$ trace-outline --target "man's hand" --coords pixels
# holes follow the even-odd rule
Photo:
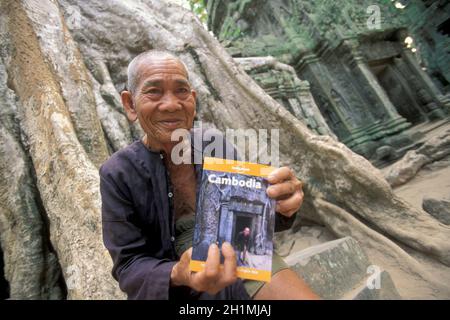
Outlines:
[[[272,185],[267,188],[267,193],[269,197],[277,200],[276,209],[277,212],[287,217],[291,217],[294,213],[298,211],[303,201],[304,194],[302,188],[302,182],[297,179],[293,170],[288,167],[282,167],[272,172],[268,178],[268,182]]]
[[[234,283],[237,279],[237,265],[235,252],[232,246],[228,242],[222,243],[222,253],[224,257],[224,264],[222,268],[220,265],[220,254],[218,246],[215,244],[211,244],[208,251],[208,256],[205,264],[205,268],[203,271],[195,273],[190,271],[189,266],[192,253],[192,248],[189,249],[182,254],[179,262],[174,265],[171,275],[171,286],[187,286],[199,292],[206,292],[210,294],[215,294],[224,288]]]

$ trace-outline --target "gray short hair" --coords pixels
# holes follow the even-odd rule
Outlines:
[[[148,59],[157,58],[162,59],[164,58],[173,59],[180,62],[186,70],[187,79],[189,80],[189,76],[187,67],[181,59],[175,55],[170,52],[161,50],[148,50],[136,56],[129,64],[127,70],[127,90],[134,94],[137,88],[138,83],[139,79],[138,70],[139,65],[144,61]]]

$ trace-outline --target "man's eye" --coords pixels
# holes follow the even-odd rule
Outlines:
[[[146,94],[157,95],[158,95],[162,93],[162,90],[158,89],[154,88],[156,89],[150,89],[145,92]]]
[[[189,92],[190,91],[186,88],[179,88],[175,91],[180,94],[185,94]]]

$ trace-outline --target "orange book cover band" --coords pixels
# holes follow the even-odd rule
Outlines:
[[[245,267],[238,267],[237,270],[237,276],[241,278],[245,278],[246,279],[259,281],[270,282],[271,278],[271,272],[269,271],[261,270],[253,268]],[[190,270],[195,272],[199,272],[204,270],[205,266],[205,261],[203,261],[191,260],[190,265]],[[221,268],[223,268],[223,265],[221,265]]]
[[[206,170],[234,173],[254,176],[266,178],[270,173],[276,169],[275,167],[254,163],[240,161],[234,160],[230,160],[217,158],[205,157],[204,160],[203,169]]]

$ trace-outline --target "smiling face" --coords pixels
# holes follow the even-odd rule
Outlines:
[[[195,91],[191,89],[186,71],[183,64],[177,59],[170,57],[152,57],[139,63],[137,70],[137,84],[134,93],[126,91],[122,93],[122,101],[126,110],[129,120],[134,121],[138,119],[141,126],[147,135],[148,144],[155,148],[166,149],[162,146],[174,144],[171,140],[171,135],[174,130],[179,129],[191,129],[193,125],[193,121],[196,113],[195,108]]]

